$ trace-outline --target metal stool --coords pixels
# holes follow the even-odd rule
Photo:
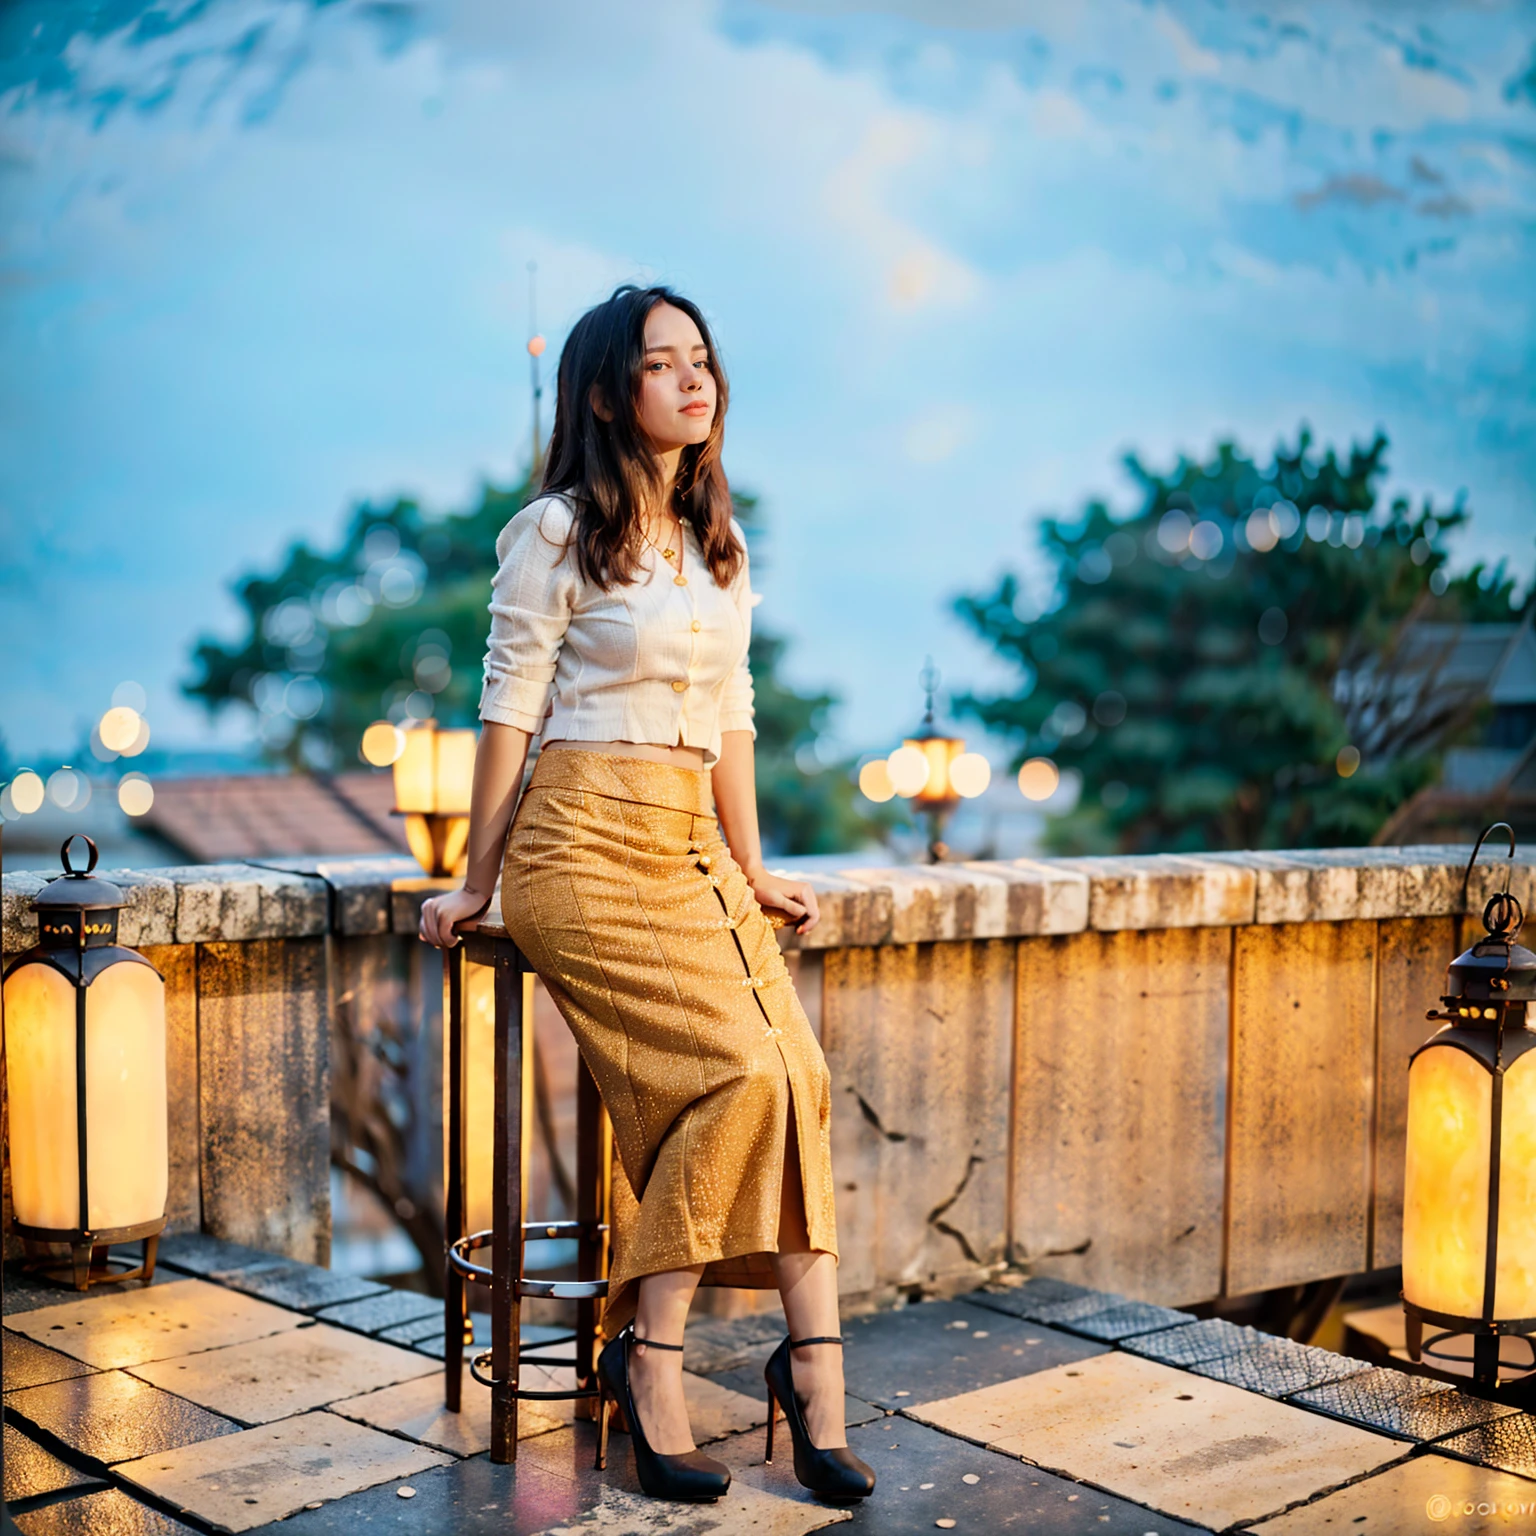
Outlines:
[[[464,1282],[472,1277],[489,1283],[493,1296],[491,1348],[470,1360],[470,1374],[492,1390],[491,1461],[505,1465],[516,1460],[518,1403],[523,1400],[595,1399],[598,1305],[607,1294],[608,1174],[612,1132],[595,1084],[583,1061],[577,1071],[577,1219],[557,1222],[524,1222],[529,1154],[534,1048],[531,969],[515,944],[500,927],[487,925],[468,935],[444,955],[446,978],[444,1027],[447,1055],[447,1119],[445,1314],[445,1406],[452,1412],[462,1408],[463,1344],[472,1342]],[[466,1092],[471,965],[494,970],[494,1136],[491,1229],[466,1235],[465,1182],[468,1148]],[[576,1301],[577,1321],[574,1333],[526,1347],[530,1351],[575,1344],[574,1355],[554,1357],[526,1352],[521,1340],[521,1303],[526,1297]],[[523,1278],[524,1244],[528,1236],[578,1239],[578,1280],[544,1281]],[[573,1366],[578,1380],[572,1391],[527,1390],[519,1385],[522,1365]],[[470,1255],[490,1246],[491,1266],[471,1262]]]

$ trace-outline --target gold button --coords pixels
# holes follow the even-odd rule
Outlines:
[[[688,580],[683,574],[679,574],[674,577],[674,584],[678,586],[687,586]]]
[[[709,855],[700,853],[697,862],[699,868],[707,871],[711,866],[711,859]]]
[[[679,693],[686,690],[688,684],[683,680],[675,680],[671,685],[674,691]]]
[[[693,620],[691,626],[692,632],[697,632],[701,630],[701,622],[697,620]]]

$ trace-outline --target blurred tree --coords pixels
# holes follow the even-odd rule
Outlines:
[[[1141,509],[1123,521],[1093,500],[1076,522],[1044,520],[1040,539],[1055,573],[1054,591],[1042,610],[1028,600],[1015,573],[1005,573],[991,592],[961,595],[955,608],[1021,675],[1011,694],[959,696],[954,705],[1018,747],[1013,766],[1041,754],[1081,773],[1082,792],[1075,810],[1050,822],[1047,841],[1059,852],[1169,851],[1366,843],[1395,807],[1435,773],[1439,750],[1469,721],[1466,695],[1435,686],[1438,657],[1410,638],[1418,621],[1509,620],[1518,614],[1515,584],[1501,565],[1449,578],[1444,539],[1468,520],[1463,505],[1413,512],[1406,498],[1377,507],[1377,484],[1385,472],[1385,436],[1341,459],[1331,448],[1318,457],[1304,427],[1293,451],[1281,446],[1265,468],[1227,442],[1205,464],[1181,460],[1168,475],[1157,475],[1133,455],[1125,461],[1142,494]]]
[[[357,506],[338,547],[329,553],[294,544],[276,571],[241,576],[233,588],[245,615],[245,637],[231,644],[204,637],[194,649],[194,675],[183,690],[216,713],[233,704],[253,709],[265,752],[291,767],[326,772],[357,763],[361,733],[372,720],[433,716],[446,725],[476,725],[496,537],[532,493],[526,483],[511,488],[483,485],[478,506],[462,514],[435,518],[411,500]],[[835,695],[797,693],[779,674],[787,641],[755,621],[751,652],[756,698],[759,809],[765,847],[777,855],[843,851],[877,839],[892,818],[885,807],[863,807],[849,762],[820,763],[813,750],[837,702]],[[737,511],[754,546],[761,532],[756,499],[738,495]]]

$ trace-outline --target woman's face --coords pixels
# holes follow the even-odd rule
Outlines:
[[[640,423],[659,453],[664,453],[704,442],[709,435],[717,409],[717,386],[706,347],[697,325],[687,314],[667,303],[655,304],[646,319],[638,412]]]

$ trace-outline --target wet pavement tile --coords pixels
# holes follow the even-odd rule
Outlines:
[[[1536,1415],[1523,1412],[1493,1420],[1435,1444],[1433,1450],[1536,1480]]]
[[[553,1440],[576,1441],[568,1429],[521,1446],[516,1466],[496,1466],[485,1455],[373,1489],[338,1503],[302,1512],[272,1529],[271,1536],[350,1536],[356,1533],[399,1532],[406,1536],[427,1532],[452,1532],[454,1536],[635,1536],[652,1532],[684,1536],[806,1536],[809,1532],[847,1523],[848,1512],[777,1497],[738,1481],[718,1503],[693,1505],[652,1500],[640,1491],[630,1458],[621,1452],[627,1436],[614,1435],[608,1471],[593,1471],[590,1432],[579,1437],[580,1465],[564,1475],[532,1460],[529,1449]],[[403,1485],[412,1491],[409,1500],[399,1496]]]
[[[1188,1368],[1199,1362],[1234,1354],[1255,1342],[1269,1337],[1252,1328],[1231,1323],[1223,1319],[1212,1318],[1128,1339],[1121,1346],[1131,1353],[1166,1364]]]
[[[194,1528],[143,1503],[121,1490],[111,1489],[13,1514],[17,1530],[24,1536],[196,1536]]]
[[[1039,1314],[1042,1310],[1073,1302],[1102,1303],[1104,1307],[1122,1303],[1128,1298],[1063,1281],[1044,1277],[1034,1277],[1018,1285],[994,1284],[964,1295],[963,1300],[1030,1321],[1045,1321]]]
[[[432,1363],[416,1353],[323,1324],[314,1324],[241,1344],[135,1367],[135,1376],[245,1424],[261,1424],[435,1371]]]
[[[1192,1372],[1270,1397],[1283,1397],[1369,1370],[1369,1363],[1280,1337],[1260,1333],[1256,1339],[1247,1339],[1230,1352],[1194,1362],[1188,1367]]]
[[[3,1313],[7,1317],[89,1295],[95,1297],[130,1294],[182,1278],[178,1273],[157,1268],[155,1275],[148,1285],[142,1280],[103,1283],[92,1286],[88,1293],[82,1293],[70,1285],[35,1274],[26,1273],[7,1264],[4,1275],[4,1298]]]
[[[92,1367],[38,1343],[21,1333],[6,1328],[3,1332],[3,1362],[0,1366],[0,1375],[5,1393],[89,1373]]]
[[[289,1260],[273,1259],[269,1256],[264,1262],[229,1270],[214,1271],[209,1278],[240,1292],[295,1310],[310,1312],[387,1293],[388,1288],[376,1282]]]
[[[206,1232],[176,1234],[162,1239],[159,1252],[161,1261],[181,1271],[206,1278],[219,1273],[279,1260],[280,1256],[267,1251],[217,1238]]]
[[[1173,1536],[1202,1529],[1149,1512],[1146,1508],[965,1442],[899,1415],[850,1431],[849,1445],[877,1474],[876,1492],[853,1507],[849,1531],[881,1536],[929,1536],[938,1528],[980,1536],[1000,1531],[1058,1536],[1103,1532],[1111,1536]],[[809,1498],[795,1479],[786,1433],[773,1466],[761,1465],[762,1441],[751,1437],[752,1456],[744,1464],[731,1460],[735,1478],[790,1498]],[[936,1526],[941,1519],[955,1522],[953,1526]]]
[[[110,1370],[7,1394],[6,1408],[91,1461],[105,1466],[236,1431],[237,1425],[190,1402],[149,1385],[124,1372]]]
[[[519,1446],[519,1463],[573,1484],[588,1503],[585,1513],[548,1528],[549,1536],[570,1532],[603,1532],[618,1536],[662,1531],[715,1536],[735,1536],[739,1532],[763,1533],[767,1536],[796,1536],[850,1520],[848,1509],[816,1503],[793,1481],[791,1493],[763,1490],[738,1473],[762,1459],[763,1441],[759,1434],[742,1435],[710,1445],[708,1453],[731,1467],[734,1481],[725,1497],[714,1504],[689,1506],[656,1502],[640,1492],[628,1435],[617,1431],[610,1436],[608,1469],[600,1473],[593,1469],[595,1430],[585,1425],[537,1438]]]
[[[307,1320],[301,1315],[197,1279],[181,1279],[162,1285],[110,1294],[93,1291],[89,1296],[12,1316],[9,1326],[48,1346],[101,1369],[120,1368],[243,1342],[297,1327]]]
[[[414,1440],[459,1457],[468,1457],[487,1451],[490,1443],[491,1390],[466,1373],[462,1383],[461,1410],[455,1414],[445,1407],[443,1375],[435,1371],[431,1374],[331,1404],[332,1411],[354,1420]],[[518,1434],[519,1440],[560,1428],[561,1419],[541,1410],[540,1404],[525,1401],[518,1404]]]
[[[899,1409],[980,1388],[1000,1381],[1102,1353],[1106,1347],[960,1301],[934,1301],[850,1319],[843,1326],[845,1382],[849,1394],[882,1408]]]
[[[1098,1340],[1114,1343],[1136,1336],[1194,1324],[1194,1316],[1146,1302],[1128,1300],[1101,1310],[1079,1311],[1072,1318],[1046,1319],[1048,1324]]]
[[[442,1310],[439,1305],[434,1314],[423,1315],[379,1329],[376,1336],[388,1342],[405,1347],[416,1347],[425,1342],[435,1343],[439,1348],[434,1352],[441,1358],[444,1323]]]
[[[411,1477],[452,1460],[445,1455],[321,1410],[120,1465],[116,1474],[171,1506],[225,1530],[244,1531],[294,1513],[310,1503],[337,1499],[383,1482]]]
[[[7,1505],[60,1492],[67,1489],[101,1486],[104,1479],[73,1466],[36,1441],[21,1428],[7,1420],[3,1427],[3,1500]]]
[[[1409,1452],[1410,1444],[1118,1351],[910,1410],[923,1422],[1195,1524],[1219,1530],[1238,1522],[1255,1520],[1396,1461]]]
[[[776,1312],[765,1312],[732,1319],[706,1316],[690,1320],[685,1335],[684,1368],[697,1373],[712,1376],[755,1362],[760,1366],[785,1335],[784,1318]]]
[[[381,1334],[383,1330],[431,1320],[440,1334],[444,1316],[444,1301],[414,1291],[387,1289],[381,1293],[338,1305],[328,1306],[317,1314],[320,1320],[368,1334]]]
[[[1425,1532],[1441,1530],[1463,1536],[1509,1536],[1536,1525],[1536,1487],[1519,1477],[1435,1455],[1421,1455],[1250,1528],[1254,1536],[1331,1536],[1424,1536]]]
[[[1387,1368],[1372,1368],[1296,1394],[1291,1400],[1296,1404],[1394,1435],[1422,1441],[1435,1440],[1519,1411],[1510,1405],[1494,1403],[1462,1393],[1449,1384]]]

